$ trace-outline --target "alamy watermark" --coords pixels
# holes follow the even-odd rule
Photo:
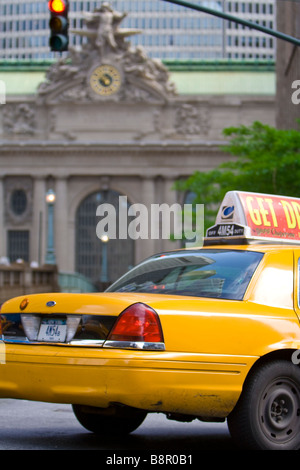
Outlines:
[[[169,205],[167,203],[157,204],[151,204],[150,208],[143,204],[138,203],[129,205],[126,196],[119,196],[119,203],[117,209],[114,204],[104,203],[99,205],[96,210],[96,216],[101,218],[96,227],[97,237],[102,240],[107,239],[130,239],[134,240],[141,239],[163,239],[184,240],[187,245],[196,245],[201,246],[203,242],[204,226],[204,204],[198,204],[194,205],[190,204],[181,205],[176,203]]]
[[[300,350],[297,350],[293,352],[291,356],[292,363],[295,365],[299,365],[300,363]]]
[[[300,80],[294,80],[292,83],[292,89],[295,89],[291,96],[292,103],[296,105],[300,104]]]
[[[6,346],[4,342],[2,341],[0,341],[0,364],[5,364],[6,362]]]
[[[0,80],[0,105],[6,103],[6,86],[4,81],[2,80]]]

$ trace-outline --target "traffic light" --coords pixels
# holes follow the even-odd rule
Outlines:
[[[49,10],[51,15],[50,19],[49,24],[51,35],[50,34],[49,44],[52,51],[58,51],[60,52],[68,50],[69,37],[68,36],[68,26],[69,28],[68,15],[69,4],[68,0],[49,0],[48,5]]]

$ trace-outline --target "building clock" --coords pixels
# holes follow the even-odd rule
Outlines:
[[[122,79],[120,71],[114,66],[109,64],[104,64],[99,66],[98,66],[92,70],[89,76],[89,83],[91,88],[96,94],[104,97],[106,96],[110,96],[118,92],[120,88],[122,83]]]

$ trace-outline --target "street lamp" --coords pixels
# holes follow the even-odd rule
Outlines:
[[[182,0],[161,0],[166,2],[179,5],[185,7],[212,15],[242,25],[262,32],[286,41],[296,45],[300,47],[300,39],[266,27],[256,23],[240,18],[236,17],[224,12],[211,9],[201,5],[201,6]]]
[[[47,213],[48,222],[47,243],[47,248],[45,262],[47,264],[56,264],[55,252],[54,247],[54,205],[56,197],[54,191],[51,189],[49,189],[46,194],[46,200],[48,212]]]
[[[103,234],[100,238],[100,239],[102,243],[102,257],[101,270],[100,281],[104,283],[108,282],[108,278],[107,253],[107,243],[109,242],[109,238],[107,234]]]

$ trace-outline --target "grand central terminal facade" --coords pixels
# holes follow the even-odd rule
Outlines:
[[[162,62],[147,57],[144,49],[131,47],[130,36],[139,32],[121,28],[121,15],[108,7],[102,7],[85,15],[84,28],[76,32],[86,39],[80,48],[70,49],[67,56],[47,65],[36,63],[2,63],[0,78],[6,85],[6,102],[0,106],[0,202],[0,258],[7,258],[12,262],[19,258],[26,262],[40,265],[49,262],[49,251],[60,272],[83,274],[96,286],[101,281],[111,282],[139,261],[155,253],[180,247],[180,242],[161,238],[135,239],[126,238],[110,240],[105,244],[96,234],[97,219],[96,210],[100,203],[109,203],[117,207],[121,196],[126,196],[129,205],[138,203],[150,208],[152,204],[183,204],[187,195],[179,193],[174,189],[175,180],[189,176],[195,171],[208,171],[230,157],[219,148],[225,143],[222,131],[225,127],[243,124],[248,125],[257,120],[275,126],[275,74],[273,65],[257,63],[238,63]],[[104,15],[109,18],[110,29],[102,27]],[[46,196],[51,189],[54,198],[47,205]],[[108,264],[104,274],[103,269],[104,261]]]

